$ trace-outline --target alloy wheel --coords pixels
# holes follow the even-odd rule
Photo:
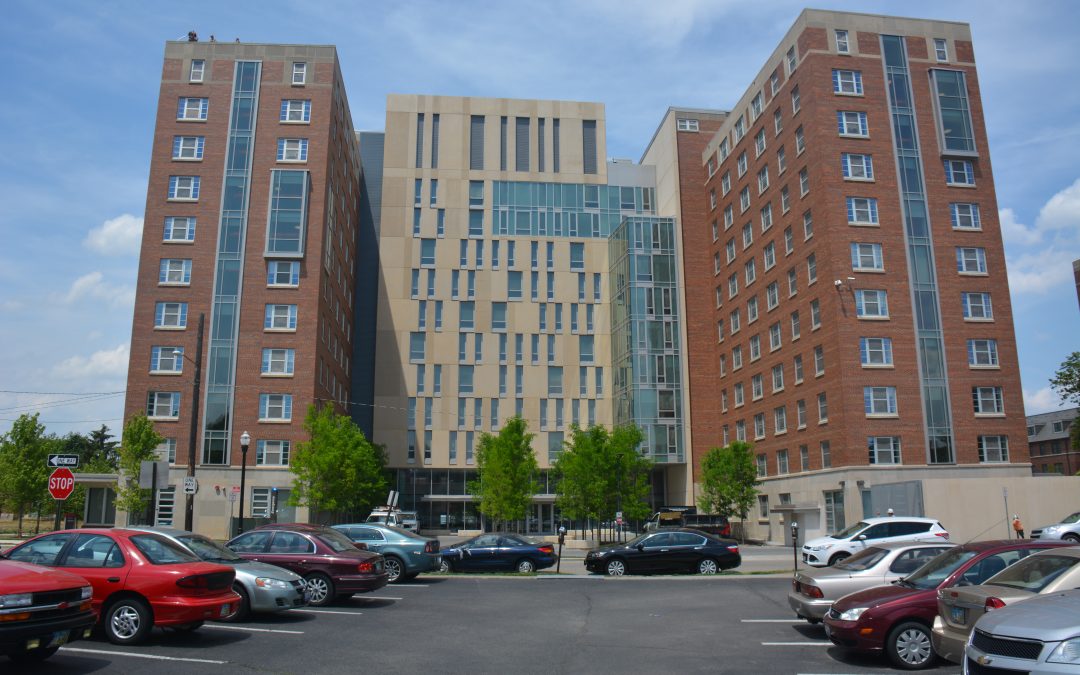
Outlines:
[[[925,631],[917,628],[908,628],[897,635],[894,648],[898,657],[908,666],[917,667],[923,665],[930,659],[932,652],[932,647],[930,638]]]
[[[138,633],[141,623],[141,618],[138,611],[134,608],[128,605],[120,605],[113,612],[110,618],[113,633],[120,639],[131,639]]]
[[[706,558],[699,562],[697,569],[698,573],[704,575],[713,575],[718,573],[719,569],[716,561],[710,558]]]
[[[621,559],[616,559],[608,562],[606,567],[606,571],[609,576],[621,576],[625,575],[626,571],[625,563]]]

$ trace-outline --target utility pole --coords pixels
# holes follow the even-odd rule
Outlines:
[[[196,350],[194,364],[194,379],[192,399],[192,409],[190,427],[187,475],[194,478],[196,465],[195,456],[197,445],[199,418],[201,371],[203,348],[204,324],[204,314],[200,313],[198,322]],[[184,524],[185,531],[193,531],[193,510],[194,494],[187,494]]]

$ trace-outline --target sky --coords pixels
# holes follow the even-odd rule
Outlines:
[[[639,159],[668,106],[726,109],[735,104],[805,5],[785,0],[748,3],[725,0],[546,0],[542,2],[319,2],[189,0],[183,3],[7,0],[0,38],[10,103],[0,108],[5,151],[0,154],[0,413],[0,433],[21,413],[38,411],[49,432],[87,431],[105,424],[120,434],[137,266],[164,43],[195,31],[204,39],[336,45],[357,130],[382,130],[387,93],[406,93],[596,101],[606,103],[608,156]],[[822,0],[812,7],[968,22],[972,30],[1006,254],[1027,415],[1062,407],[1047,381],[1070,352],[1080,349],[1080,317],[1070,261],[1080,258],[1080,84],[1075,68],[1075,30],[1080,24],[1080,3],[1067,1],[839,2]]]

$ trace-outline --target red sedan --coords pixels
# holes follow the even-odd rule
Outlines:
[[[876,587],[845,596],[834,602],[824,620],[827,635],[836,645],[857,651],[885,653],[895,666],[905,669],[922,669],[930,666],[935,658],[931,636],[932,626],[938,611],[937,596],[938,589],[962,585],[977,585],[1016,561],[1036,551],[1061,546],[1061,542],[1034,540],[996,540],[970,543],[950,549],[934,558],[912,574],[888,585]]]
[[[53,567],[76,574],[90,582],[93,588],[92,607],[98,612],[108,640],[116,644],[133,644],[145,639],[154,625],[192,631],[205,621],[229,616],[235,609],[240,597],[231,589],[235,573],[231,567],[203,562],[189,552],[157,534],[123,529],[81,529],[62,531],[38,536],[4,553],[3,558]]]

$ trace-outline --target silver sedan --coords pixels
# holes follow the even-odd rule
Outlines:
[[[1080,606],[1080,591],[1072,590],[1038,597],[985,614],[978,620],[965,650],[968,663],[965,672],[974,672],[975,666],[991,666],[1004,672],[1029,672],[1033,675],[1075,674],[1080,671],[1080,622],[1077,617]]]
[[[947,542],[909,542],[884,543],[871,546],[830,567],[796,572],[787,600],[797,616],[816,624],[824,618],[833,602],[841,597],[867,588],[888,584],[912,573],[937,555],[955,546]]]

